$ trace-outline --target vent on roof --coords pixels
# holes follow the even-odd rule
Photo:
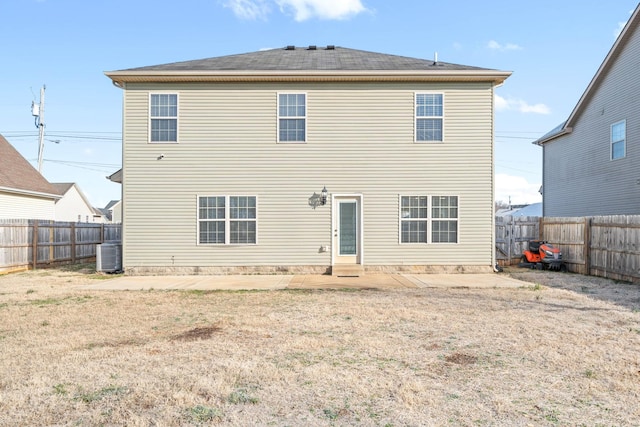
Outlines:
[[[308,50],[316,50],[317,48],[317,46],[315,45],[310,45],[308,48]]]
[[[291,45],[289,45],[285,47],[285,50],[295,50],[295,46]]]
[[[327,45],[326,48],[326,50],[335,50],[335,45]]]

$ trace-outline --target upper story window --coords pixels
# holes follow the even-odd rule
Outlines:
[[[416,141],[443,141],[443,120],[444,116],[443,103],[443,93],[415,93],[415,127],[416,131],[415,138]]]
[[[280,93],[278,96],[278,142],[306,142],[306,94],[302,93]]]
[[[610,138],[611,148],[611,160],[619,159],[625,157],[626,153],[625,140],[626,142],[626,121],[625,120],[618,122],[611,125],[611,134]]]
[[[178,106],[178,94],[150,94],[150,142],[177,142]]]

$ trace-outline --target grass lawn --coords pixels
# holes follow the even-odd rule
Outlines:
[[[370,426],[419,426],[640,425],[640,313],[628,299],[640,300],[640,287],[606,281],[607,287],[629,293],[625,300],[598,299],[582,288],[553,287],[558,275],[526,276],[537,280],[519,289],[479,289],[297,290],[241,292],[163,291],[85,291],[82,286],[101,277],[80,271],[43,271],[0,276],[0,425],[177,425]],[[584,280],[578,275],[564,275],[573,280]]]

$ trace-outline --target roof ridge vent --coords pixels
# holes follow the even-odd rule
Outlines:
[[[326,50],[335,50],[335,45],[327,45],[326,48]]]
[[[317,50],[317,46],[315,45],[309,45],[308,50]]]
[[[293,45],[287,45],[285,48],[285,50],[295,50],[295,46]]]

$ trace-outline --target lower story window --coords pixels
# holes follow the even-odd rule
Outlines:
[[[458,243],[458,196],[400,196],[400,243]]]
[[[457,243],[458,230],[458,200],[457,196],[432,196],[432,243]]]
[[[255,196],[198,196],[198,244],[255,244],[257,240],[257,205]]]

